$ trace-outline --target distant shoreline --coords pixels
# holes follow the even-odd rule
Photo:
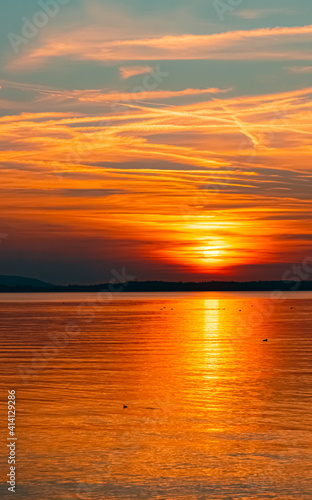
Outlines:
[[[173,282],[151,281],[139,282],[133,281],[124,283],[112,284],[107,283],[95,285],[55,285],[42,287],[30,286],[14,286],[0,285],[0,293],[64,293],[87,292],[93,293],[100,292],[118,293],[131,292],[177,292],[220,291],[224,292],[239,291],[244,291],[249,292],[254,291],[258,292],[291,291],[312,291],[312,281],[262,281],[240,282],[218,282],[214,281],[208,282]]]

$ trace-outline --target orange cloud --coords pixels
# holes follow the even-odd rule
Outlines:
[[[11,89],[26,90],[40,96],[40,99],[36,98],[31,105],[33,107],[37,104],[51,100],[58,102],[72,101],[79,106],[79,102],[98,103],[98,102],[109,103],[135,102],[143,100],[148,100],[169,99],[177,97],[200,96],[206,94],[219,94],[228,92],[232,89],[209,88],[201,89],[192,88],[180,90],[157,90],[158,81],[163,81],[169,74],[161,72],[158,65],[153,73],[146,75],[141,85],[135,86],[131,92],[108,92],[102,89],[74,90],[65,90],[28,84],[24,84],[3,80],[0,81],[6,88]],[[12,108],[15,108],[15,104],[12,100]],[[7,108],[10,102],[8,100]]]
[[[149,66],[125,66],[127,67],[122,67],[119,69],[121,76],[123,79],[127,79],[133,76],[149,73],[153,71],[153,67]]]
[[[265,28],[250,30],[242,30],[204,35],[183,34],[179,35],[169,35],[151,38],[107,39],[102,30],[92,27],[92,32],[85,30],[67,33],[63,33],[61,42],[55,41],[61,38],[55,33],[49,34],[40,42],[40,48],[26,50],[21,57],[10,59],[7,67],[12,70],[19,70],[40,65],[46,62],[50,57],[68,57],[78,60],[117,61],[206,59],[224,60],[229,59],[245,60],[264,59],[293,59],[312,60],[310,46],[312,38],[312,25],[305,26]],[[294,49],[290,50],[288,44],[291,40]]]
[[[122,101],[131,102],[142,100],[159,99],[166,99],[178,97],[197,96],[207,94],[217,94],[227,92],[232,89],[205,88],[207,89],[185,89],[180,91],[158,90],[152,91],[146,90],[142,87],[143,91],[139,91],[124,93],[104,93],[97,91],[78,92],[79,96],[78,101],[97,102],[124,102]]]
[[[312,73],[312,66],[291,66],[293,67],[289,67],[288,69],[290,72],[297,73],[307,74]]]
[[[230,267],[255,263],[284,262],[309,250],[311,232],[310,223],[312,213],[310,200],[311,168],[311,134],[310,117],[312,88],[276,94],[241,97],[220,97],[195,103],[153,107],[142,104],[127,104],[104,115],[77,113],[28,113],[0,118],[0,141],[5,145],[0,154],[2,173],[1,196],[2,210],[11,228],[29,227],[29,241],[36,241],[44,235],[47,242],[57,234],[69,234],[75,241],[86,237],[94,242],[94,259],[104,251],[103,237],[119,242],[131,240],[131,258],[170,263],[174,266],[202,273],[216,268],[220,274]]]
[[[291,14],[294,12],[290,10],[292,9],[286,8],[264,8],[260,9],[252,9],[238,10],[233,12],[233,15],[240,17],[244,19],[257,19],[270,16],[270,15],[279,14]]]

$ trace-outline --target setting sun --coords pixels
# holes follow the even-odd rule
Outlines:
[[[208,258],[212,257],[216,257],[220,256],[221,253],[220,250],[214,249],[207,249],[203,251],[204,256]]]

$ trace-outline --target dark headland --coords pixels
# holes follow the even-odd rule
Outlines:
[[[118,292],[180,292],[203,291],[291,291],[299,290],[302,291],[312,291],[312,281],[251,281],[247,282],[225,281],[185,282],[145,281],[133,281],[121,283],[107,283],[92,285],[55,285],[34,279],[14,276],[0,276],[0,293],[30,293],[85,292],[97,292],[101,291]]]

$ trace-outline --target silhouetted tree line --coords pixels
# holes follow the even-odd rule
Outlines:
[[[145,282],[134,281],[123,283],[123,287],[117,287],[119,293],[126,292],[179,292],[202,291],[272,291],[276,290],[285,291],[293,291],[297,290],[304,291],[312,291],[312,281],[261,281],[239,282],[232,281],[186,282],[143,281]],[[0,285],[0,293],[32,293],[85,292],[113,291],[110,284],[100,284],[96,285],[70,285],[60,286],[54,285],[50,287],[19,286],[11,287],[4,285]]]

